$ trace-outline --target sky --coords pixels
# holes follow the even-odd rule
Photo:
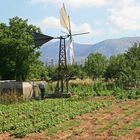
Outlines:
[[[59,12],[63,2],[65,3],[66,10],[69,15],[71,20],[72,30],[73,33],[87,32],[88,30],[91,34],[74,37],[74,42],[88,44],[94,44],[101,41],[108,39],[126,37],[131,37],[140,36],[140,0],[0,0],[0,22],[8,24],[9,18],[14,18],[12,17],[18,16],[24,19],[28,19],[28,23],[40,27],[43,33],[52,36],[60,36],[63,30],[60,26],[59,16],[60,18]]]

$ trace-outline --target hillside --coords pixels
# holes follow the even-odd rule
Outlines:
[[[138,42],[140,41],[140,37],[124,37],[126,38],[115,39],[111,39],[105,40],[101,42],[94,44],[95,45],[89,44],[82,44],[74,43],[75,61],[78,62],[82,61],[91,53],[101,53],[107,57],[108,57],[119,54],[123,53],[128,50],[128,48],[132,46],[134,42]],[[50,62],[52,59],[53,63],[56,63],[58,60],[58,55],[59,41],[57,42],[51,42],[47,44],[46,44],[40,49],[42,53],[40,60],[46,64],[46,62]]]

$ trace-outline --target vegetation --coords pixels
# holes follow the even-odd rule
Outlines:
[[[63,124],[61,124],[57,126],[49,128],[47,134],[50,136],[52,136],[56,134],[56,133],[61,131],[62,132],[68,129],[79,126],[80,124],[80,120],[72,120],[70,121],[69,121]]]
[[[4,90],[0,92],[0,103],[3,104],[10,104],[18,102],[19,104],[19,102],[23,102],[23,96],[22,91],[17,89],[18,90],[12,89],[7,90],[9,89],[5,90]]]
[[[35,132],[39,132],[46,129],[66,121],[74,118],[78,115],[82,115],[82,114],[96,110],[100,108],[109,106],[112,103],[108,100],[103,100],[99,102],[97,101],[92,100],[89,98],[83,99],[77,98],[79,99],[74,99],[46,100],[38,102],[39,101],[34,101],[20,104],[6,105],[0,105],[0,133],[8,132],[12,135],[16,136],[17,137],[22,137],[29,133]]]
[[[95,79],[103,77],[103,75],[106,69],[107,64],[107,60],[106,57],[101,54],[97,53],[98,54],[90,54],[87,59],[88,59],[85,63],[85,69],[87,73],[87,75],[93,79]]]
[[[86,77],[86,74],[84,70],[84,66],[80,65],[79,65],[73,64],[75,65],[68,65],[68,76],[69,80],[78,79],[76,78],[83,79]],[[49,76],[51,81],[56,81],[58,78],[58,67],[56,66],[51,66],[47,67],[48,72],[48,76]]]
[[[100,54],[91,54],[88,56],[88,60],[85,62],[84,66],[78,65],[70,66],[68,67],[69,71],[70,82],[69,83],[69,88],[72,93],[76,94],[81,97],[86,96],[108,96],[112,95],[120,99],[127,99],[125,98],[131,99],[135,99],[140,98],[140,77],[139,79],[140,71],[140,67],[139,69],[140,63],[140,45],[138,44],[133,44],[135,45],[131,48],[125,53],[120,55],[114,56],[107,60],[106,57]],[[53,81],[57,80],[57,68],[55,67],[49,67],[48,69],[48,73],[51,80]],[[89,82],[88,83],[85,79],[89,77],[91,79],[96,79]],[[53,86],[50,88],[53,89],[55,84],[52,84]],[[79,81],[75,80],[79,77]],[[80,78],[81,80],[83,82],[80,82]],[[74,83],[73,81],[72,79],[74,79]]]
[[[48,75],[53,81],[57,80],[57,67],[50,67],[46,69],[42,63],[38,59],[41,53],[34,47],[33,34],[35,32],[41,32],[40,29],[33,25],[28,25],[27,20],[17,17],[15,17],[9,20],[9,25],[3,24],[5,23],[0,23],[0,52],[1,56],[0,67],[1,67],[0,72],[0,79],[14,79],[19,81],[23,80],[32,79],[38,79],[42,77],[48,78]],[[87,59],[84,65],[78,65],[68,66],[69,72],[69,80],[78,78],[83,79],[89,77],[93,79],[98,79],[102,78],[107,80],[112,79],[110,80],[115,81],[118,86],[129,87],[139,87],[140,83],[140,71],[139,67],[140,63],[140,44],[133,44],[135,45],[125,53],[117,56],[112,56],[108,61],[106,57],[99,53],[95,54],[90,54]]]
[[[113,56],[109,59],[108,59],[104,56],[101,54],[91,54],[89,55],[87,60],[83,66],[79,65],[68,66],[69,74],[69,78],[70,80],[78,78],[83,79],[89,78],[93,79],[93,80],[95,84],[93,84],[93,89],[97,90],[96,87],[97,86],[101,86],[99,87],[100,89],[103,85],[104,90],[106,90],[105,84],[108,87],[106,88],[110,90],[113,88],[120,88],[124,90],[128,89],[132,89],[134,88],[136,89],[140,87],[140,67],[139,69],[140,63],[140,44],[133,44],[135,45],[126,52],[126,53],[115,56]],[[49,67],[48,70],[48,75],[52,81],[58,80],[57,79],[57,68],[55,67]]]
[[[119,54],[108,59],[103,55],[98,53],[89,55],[86,62],[82,65],[68,65],[69,85],[69,89],[75,96],[69,99],[60,99],[52,100],[52,99],[40,101],[31,100],[30,102],[23,102],[22,94],[18,91],[10,91],[6,94],[0,91],[0,133],[4,133],[7,132],[14,136],[18,137],[22,137],[29,133],[35,132],[39,132],[43,130],[48,129],[48,134],[52,135],[58,131],[58,129],[64,130],[69,128],[73,125],[71,122],[66,124],[64,128],[64,126],[60,124],[70,119],[77,127],[81,122],[73,120],[77,115],[81,115],[94,110],[111,105],[111,101],[103,98],[103,100],[93,100],[93,97],[98,96],[114,96],[118,102],[122,99],[136,99],[140,98],[140,44],[134,44],[128,51],[123,54]],[[3,24],[5,23],[0,23],[0,80],[10,80],[14,79],[18,81],[34,79],[39,79],[42,77],[49,80],[46,90],[47,93],[54,93],[56,82],[58,79],[58,70],[56,66],[46,68],[40,60],[38,59],[40,55],[38,48],[35,48],[33,40],[33,32],[41,32],[40,29],[35,26],[27,24],[27,20],[17,17],[15,17],[9,20],[9,25]],[[112,130],[112,135],[117,135],[126,134],[140,125],[140,123],[136,120],[129,124],[125,125],[122,129],[122,134],[118,129],[118,132]],[[108,129],[112,129],[120,120],[113,119],[112,121],[108,123],[105,127],[98,130],[98,133],[102,133]],[[129,110],[128,106],[122,109],[127,110],[124,114],[126,117],[134,113],[138,109]],[[59,127],[54,127],[59,124]]]
[[[3,24],[5,23],[0,23],[0,60],[1,58],[0,65],[0,79],[5,80],[16,80],[20,81],[22,80],[26,80],[30,78],[38,78],[41,74],[45,74],[46,73],[43,65],[40,61],[39,63],[38,57],[40,56],[40,52],[34,46],[33,36],[33,32],[40,32],[40,29],[35,26],[31,25],[28,25],[27,20],[22,20],[24,19],[17,17],[15,17],[9,20],[9,25]],[[36,70],[37,66],[40,69]]]
[[[128,50],[125,54],[120,55],[111,57],[109,63],[109,64],[105,73],[105,78],[108,79],[110,78],[115,80],[118,84],[120,86],[124,86],[122,87],[126,88],[130,87],[137,88],[140,86],[140,67],[139,69],[140,63],[140,44],[134,44],[134,46]]]

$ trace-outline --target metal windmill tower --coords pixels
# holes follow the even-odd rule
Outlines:
[[[74,61],[74,57],[73,42],[72,37],[75,36],[79,35],[88,34],[89,32],[80,33],[76,34],[72,34],[71,27],[70,17],[68,15],[65,8],[65,7],[64,3],[62,7],[60,10],[60,21],[61,27],[62,27],[67,31],[65,36],[54,37],[38,33],[34,33],[34,36],[35,46],[38,47],[48,42],[53,39],[58,39],[60,40],[59,49],[59,53],[58,70],[58,77],[56,89],[56,93],[68,93],[68,82],[69,78],[68,74],[67,61],[66,44],[66,40],[68,37],[69,41],[70,58],[70,62],[72,65]]]

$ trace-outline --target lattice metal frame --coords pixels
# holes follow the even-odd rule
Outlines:
[[[68,71],[67,64],[66,49],[66,44],[65,39],[67,38],[61,37],[60,38],[59,54],[59,58],[58,71],[58,79],[56,88],[56,92],[59,93],[64,93],[64,92],[68,93]]]

